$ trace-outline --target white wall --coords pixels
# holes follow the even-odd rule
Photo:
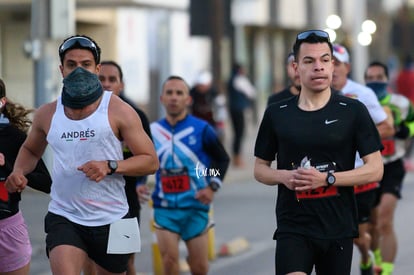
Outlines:
[[[117,43],[118,59],[124,74],[125,94],[135,102],[139,104],[147,104],[149,100],[149,74],[147,32],[147,17],[145,11],[138,9],[119,9],[118,14],[118,32]]]
[[[1,43],[2,61],[0,64],[2,68],[0,77],[3,79],[6,85],[7,96],[12,100],[21,104],[26,107],[31,108],[34,106],[33,75],[33,64],[32,60],[26,57],[23,50],[23,42],[30,36],[30,30],[27,22],[13,22],[9,24],[0,25]]]
[[[164,67],[163,71],[169,75],[178,75],[183,77],[191,86],[200,71],[205,70],[210,70],[210,59],[211,45],[210,41],[207,37],[195,36],[190,36],[189,23],[189,17],[187,13],[183,11],[173,11],[168,13],[168,37],[169,43],[164,44],[160,40],[163,30],[162,24],[154,24],[154,14],[144,9],[119,9],[118,14],[118,37],[117,35],[118,59],[124,71],[125,91],[126,95],[140,104],[148,104],[151,95],[149,79],[150,69],[155,69]],[[151,54],[149,53],[161,51],[167,51],[162,54],[162,58],[158,55]],[[163,14],[157,14],[162,18]]]

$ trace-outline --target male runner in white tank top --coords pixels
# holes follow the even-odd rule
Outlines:
[[[8,191],[19,191],[25,188],[27,181],[25,175],[34,169],[35,165],[43,154],[49,143],[54,153],[51,200],[45,220],[46,246],[53,274],[80,274],[85,260],[89,257],[96,262],[98,274],[125,274],[129,254],[107,254],[109,232],[110,226],[115,222],[128,217],[128,206],[125,194],[123,175],[138,176],[152,174],[158,169],[159,163],[153,144],[143,129],[139,116],[129,105],[110,92],[104,92],[97,76],[100,68],[100,48],[92,38],[77,35],[66,39],[58,49],[61,61],[60,70],[64,79],[62,93],[58,99],[39,108],[34,117],[31,131],[17,157],[13,172],[7,180]],[[134,156],[123,160],[121,141],[125,143]]]

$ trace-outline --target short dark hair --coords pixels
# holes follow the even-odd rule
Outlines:
[[[163,82],[162,87],[163,89],[166,83],[167,82],[171,80],[178,80],[183,81],[186,86],[188,90],[190,90],[190,86],[187,83],[182,77],[176,75],[172,75],[170,76]]]
[[[384,71],[385,76],[386,76],[388,80],[389,78],[389,71],[387,65],[386,66],[383,62],[377,61],[372,61],[367,67],[366,71],[365,69],[364,77],[366,80],[367,76],[367,72],[368,68],[376,66],[382,67]]]
[[[123,80],[123,73],[121,68],[119,64],[114,61],[110,60],[107,60],[100,62],[101,66],[104,65],[111,65],[117,68],[117,69],[119,73],[121,83]]]
[[[330,49],[331,53],[332,56],[333,54],[333,47],[329,37],[328,33],[322,30],[308,30],[302,32],[298,34],[295,42],[293,46],[293,51],[296,61],[298,58],[298,56],[301,44],[304,43],[316,44],[317,43],[327,43]]]
[[[91,51],[94,57],[95,63],[98,64],[100,63],[101,48],[98,45],[91,37],[84,35],[75,35],[69,37],[65,39],[59,47],[59,55],[61,63],[62,64],[63,64],[63,60],[67,51],[73,49],[85,49]]]
[[[244,67],[239,63],[236,62],[232,64],[231,73],[233,75],[235,75],[239,73],[239,71]]]

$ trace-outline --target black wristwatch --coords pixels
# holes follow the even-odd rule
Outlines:
[[[108,160],[107,163],[110,170],[111,171],[107,174],[110,175],[111,175],[116,172],[117,168],[118,168],[118,164],[117,161],[113,160]]]
[[[220,186],[217,182],[213,181],[209,183],[209,187],[215,192],[219,190],[220,188]]]
[[[331,186],[336,182],[336,177],[334,176],[332,171],[328,171],[326,179],[326,182],[329,188]]]

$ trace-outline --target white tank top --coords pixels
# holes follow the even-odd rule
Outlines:
[[[126,215],[128,211],[128,207],[124,187],[125,183],[122,175],[117,174],[109,175],[99,182],[92,181],[82,172],[77,170],[78,167],[90,160],[119,160],[123,159],[121,143],[111,129],[108,117],[108,107],[112,92],[104,92],[101,102],[96,111],[86,118],[81,120],[72,120],[66,117],[60,96],[57,101],[56,111],[52,118],[50,129],[47,135],[47,140],[54,152],[52,176],[51,199],[48,209],[52,213],[63,216],[73,222],[87,226],[98,226],[112,223]]]

